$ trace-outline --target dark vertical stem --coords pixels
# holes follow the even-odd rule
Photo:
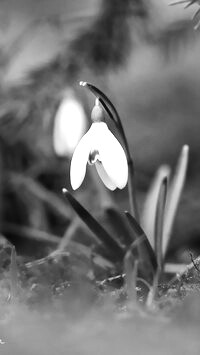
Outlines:
[[[128,169],[129,173],[128,182],[128,190],[130,209],[131,213],[139,223],[140,222],[139,218],[139,214],[137,205],[136,194],[135,182],[134,175],[134,168],[132,158],[131,160],[131,156],[128,160]]]
[[[163,268],[163,254],[162,250],[163,238],[163,228],[164,218],[165,208],[167,193],[167,177],[164,177],[161,184],[156,208],[155,229],[155,251],[157,259],[158,268],[158,272],[161,273]]]

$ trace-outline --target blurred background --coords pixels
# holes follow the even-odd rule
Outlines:
[[[62,196],[61,189],[65,186],[71,190],[69,179],[69,167],[73,146],[58,146],[56,142],[63,139],[59,134],[58,113],[68,99],[76,102],[82,113],[83,120],[80,132],[80,137],[89,125],[90,113],[94,100],[85,90],[78,85],[80,80],[91,82],[105,92],[115,105],[122,118],[136,168],[136,182],[140,209],[151,181],[160,164],[169,164],[173,169],[183,144],[189,144],[191,150],[187,181],[181,201],[173,233],[169,255],[180,261],[190,261],[187,250],[193,250],[197,255],[200,250],[200,221],[200,141],[199,137],[200,125],[199,117],[200,113],[200,34],[198,29],[193,30],[199,19],[190,20],[199,7],[195,4],[184,11],[183,5],[169,6],[167,0],[36,0],[0,0],[0,7],[0,226],[3,244],[7,238],[15,245],[19,254],[35,259],[46,255],[58,246],[62,237],[70,230],[70,239],[78,234],[87,241],[87,231],[77,220],[74,213]],[[127,190],[113,193],[106,192],[93,173],[89,173],[80,189],[73,195],[99,218],[99,204],[112,197],[118,204],[120,210],[127,209]],[[66,135],[71,136],[77,119],[67,114],[65,123]],[[94,199],[95,192],[100,199]]]

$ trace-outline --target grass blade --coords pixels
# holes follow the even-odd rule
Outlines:
[[[155,252],[157,260],[158,268],[158,273],[162,272],[163,264],[162,244],[163,240],[163,228],[164,224],[165,208],[167,193],[167,177],[165,176],[162,181],[161,184],[157,202],[156,210],[155,227]]]
[[[168,4],[170,5],[168,6],[172,6],[182,4],[187,3],[190,1],[188,0],[181,0],[177,1],[174,2]]]
[[[155,272],[157,268],[157,262],[155,254],[147,237],[142,229],[135,219],[129,212],[125,212],[126,216],[131,227],[133,231],[135,239],[139,241],[141,240],[141,241],[138,245],[138,253],[141,260],[138,261],[140,261],[148,263],[151,267],[153,272]]]
[[[130,230],[129,224],[127,222],[127,218],[123,215],[115,208],[114,207],[110,207],[105,209],[105,217],[111,227],[112,234],[117,235],[121,243],[127,247],[131,245],[134,240],[133,236]]]
[[[128,250],[124,258],[124,265],[125,283],[125,287],[127,295],[129,307],[134,308],[136,307],[137,301],[137,287],[136,289],[137,284],[138,266],[138,260],[133,258],[132,251],[133,250]]]
[[[164,224],[163,233],[163,256],[165,256],[170,238],[174,221],[176,214],[182,191],[184,186],[186,174],[188,163],[189,148],[188,145],[184,145],[181,151],[180,157],[179,157],[177,165],[173,179],[170,185],[170,186],[166,203],[166,208]]]
[[[11,255],[10,272],[10,279],[11,289],[10,293],[11,299],[14,303],[15,302],[17,298],[19,289],[18,272],[18,268],[16,258],[17,257],[16,253],[15,246],[12,246],[11,249]]]
[[[124,252],[123,248],[97,221],[76,199],[72,196],[68,190],[64,188],[63,191],[62,189],[64,195],[67,199],[70,204],[78,215],[82,220],[88,227],[97,237],[102,244],[109,249],[109,251],[112,256],[113,260],[118,261],[123,258],[124,254]]]
[[[155,248],[155,227],[156,211],[156,207],[158,199],[159,193],[163,179],[166,178],[168,179],[170,175],[170,170],[169,166],[165,165],[161,165],[163,166],[160,166],[152,182],[148,192],[144,203],[143,210],[141,218],[141,223],[142,227],[147,235],[152,248]]]

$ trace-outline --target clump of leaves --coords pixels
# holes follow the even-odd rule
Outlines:
[[[139,216],[134,183],[134,175],[135,171],[127,140],[120,116],[112,103],[103,92],[93,85],[86,82],[80,82],[81,86],[85,87],[94,94],[101,104],[108,116],[115,124],[118,130],[124,146],[127,157],[129,172],[128,187],[130,212],[126,211],[124,215],[119,212],[115,206],[109,209],[110,218],[113,233],[108,232],[72,195],[66,188],[62,190],[69,203],[83,221],[94,234],[99,243],[96,249],[103,257],[112,262],[115,267],[116,276],[103,280],[99,283],[104,286],[117,280],[122,282],[118,283],[124,287],[125,293],[130,302],[137,302],[139,296],[143,301],[147,308],[153,309],[156,301],[158,303],[164,288],[169,289],[166,283],[166,279],[169,269],[172,274],[176,274],[180,267],[175,264],[166,264],[166,256],[172,232],[174,221],[184,185],[188,162],[189,147],[186,145],[182,148],[174,174],[170,177],[170,167],[161,167],[158,172],[145,200],[143,212],[141,217]],[[117,229],[121,231],[121,237],[119,240],[114,226],[117,222]],[[178,279],[176,276],[173,282]]]
[[[79,291],[85,286],[90,300],[97,300],[101,294],[108,293],[114,294],[114,301],[121,305],[126,304],[128,310],[144,309],[153,312],[166,308],[166,298],[169,304],[174,305],[174,294],[177,299],[183,296],[190,277],[199,272],[199,261],[192,259],[191,265],[187,266],[166,263],[166,255],[172,233],[174,221],[184,185],[187,170],[189,149],[187,145],[182,147],[174,173],[170,171],[170,167],[161,166],[158,171],[146,197],[141,215],[139,215],[135,184],[135,168],[120,116],[112,103],[103,92],[93,85],[82,81],[80,85],[87,88],[99,101],[109,118],[113,121],[119,133],[126,153],[128,164],[128,179],[129,211],[120,212],[114,204],[104,207],[104,218],[107,222],[105,226],[96,218],[64,187],[63,193],[69,204],[78,216],[72,221],[67,233],[63,239],[59,240],[56,236],[50,235],[50,242],[57,247],[52,250],[47,257],[27,262],[19,262],[14,247],[10,246],[10,261],[7,276],[9,287],[3,288],[8,291],[7,302],[25,301],[32,305],[54,300],[54,297],[62,297],[73,293],[79,289],[78,294],[83,294]],[[91,233],[86,241],[73,239],[71,236],[76,228],[80,225],[79,218],[82,220]],[[57,201],[62,215],[68,208],[65,204],[61,205]],[[40,234],[39,239],[48,240],[48,235]],[[31,185],[34,190],[40,187]],[[48,202],[53,200],[49,198]]]

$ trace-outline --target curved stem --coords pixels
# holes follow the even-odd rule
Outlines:
[[[129,160],[127,157],[128,163],[128,169],[129,173],[128,182],[128,190],[130,209],[131,213],[139,223],[140,222],[139,218],[139,214],[137,205],[136,194],[135,182],[134,175],[134,167],[133,162],[131,156]]]
[[[99,100],[105,110],[111,119],[115,124],[120,134],[123,141],[126,152],[127,158],[129,175],[128,178],[128,190],[130,209],[131,214],[136,218],[139,223],[139,216],[136,197],[135,181],[134,176],[134,166],[129,147],[128,143],[120,117],[116,109],[112,103],[104,93],[99,89],[93,85],[89,83],[80,81],[80,85],[84,87],[85,87],[91,91]]]

